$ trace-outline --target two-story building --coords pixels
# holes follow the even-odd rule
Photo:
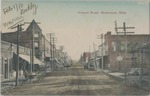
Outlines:
[[[108,47],[104,48],[103,48],[106,52],[106,53],[104,57],[104,65],[109,65],[109,69],[112,71],[127,70],[129,70],[134,67],[140,67],[141,63],[141,55],[137,50],[137,49],[145,44],[150,41],[150,35],[148,34],[126,34],[126,38],[124,34],[119,35],[111,34],[111,32],[107,32],[105,35],[106,40],[105,38],[104,44]],[[145,56],[144,61],[145,61],[145,65],[149,64],[150,63],[149,58],[148,56]],[[117,59],[118,56],[122,57],[123,59],[119,61]],[[127,49],[126,47],[127,45]]]
[[[1,77],[2,81],[6,79],[14,78],[16,75],[16,66],[17,62],[16,61],[17,45],[15,45],[15,44],[3,41],[1,41]],[[30,58],[31,60],[30,52],[31,54],[31,49],[30,49],[26,47],[19,46],[19,76],[22,76],[24,71],[26,70],[29,71],[31,70],[31,65],[32,67],[31,63]],[[39,71],[37,66],[44,66],[44,63],[40,61],[40,60],[35,57],[34,58],[34,71]]]

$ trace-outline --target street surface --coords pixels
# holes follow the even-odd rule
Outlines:
[[[39,82],[37,81],[30,84],[26,84],[17,88],[11,89],[8,93],[4,93],[4,95],[137,95],[148,96],[149,92],[134,85],[124,85],[123,81],[120,81],[116,80],[102,72],[99,72],[86,70],[81,66],[76,64],[71,67],[67,69],[62,71],[58,71],[47,73],[43,80],[42,80]]]

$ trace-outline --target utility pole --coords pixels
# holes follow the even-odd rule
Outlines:
[[[101,38],[102,50],[102,71],[104,69],[104,65],[103,54],[103,34],[101,34]]]
[[[103,44],[104,46],[103,39],[105,39],[104,35],[102,34],[100,35],[98,35],[98,39],[101,39],[101,67],[103,71],[104,67],[104,56],[103,49],[104,51]]]
[[[54,36],[52,39],[52,67],[54,71]]]
[[[45,37],[42,33],[42,37],[44,40],[44,62],[45,60],[45,56],[46,58],[45,51]],[[46,74],[47,63],[45,63],[45,72]]]
[[[129,33],[135,33],[133,32],[126,32],[126,29],[134,29],[134,27],[126,27],[126,23],[124,21],[123,26],[124,27],[116,27],[116,30],[121,29],[123,29],[123,32],[117,32],[120,33],[124,33],[125,39],[125,57],[124,55],[125,63],[125,84],[127,80],[127,73],[126,75],[127,71],[126,73],[127,69],[126,71],[127,65],[127,43],[128,43],[126,34]]]
[[[117,34],[117,44],[118,56],[120,56],[120,46],[119,37],[119,33],[117,27],[117,21],[115,21],[115,30]],[[121,70],[121,62],[119,60],[118,63],[119,61],[118,65],[119,63],[119,68],[117,69]]]
[[[21,32],[23,30],[21,26],[25,25],[23,24],[18,24],[18,25],[11,28],[12,29],[17,28],[17,56],[16,60],[17,58],[16,62],[17,60],[16,67],[16,76],[15,85],[18,86],[19,82],[19,77],[18,79],[19,75],[18,77],[19,73],[19,32]]]
[[[46,56],[45,53],[45,36],[43,34],[44,42],[44,60]]]
[[[30,68],[31,66],[30,71],[30,72],[32,76],[32,72],[34,69],[34,52],[35,54],[34,50],[35,52],[34,47],[34,41],[35,43],[34,37],[34,33],[35,33],[34,29],[34,25],[32,24],[32,30],[31,43],[32,41],[31,46],[31,52],[30,57],[31,63],[30,61],[31,65]],[[24,24],[29,24],[33,23],[35,22],[24,22]],[[40,22],[36,22],[36,24],[40,24]]]
[[[54,39],[53,39],[55,34],[53,33],[49,33],[46,35],[48,35],[50,42],[50,62],[52,72],[53,70],[53,63],[54,63],[53,61],[54,57],[53,59],[54,54],[53,49],[54,51]]]
[[[52,58],[52,43],[51,39],[52,37],[52,33],[50,33],[50,55],[51,67],[51,71],[52,69],[52,63],[53,65]]]
[[[96,69],[97,70],[96,57],[96,51],[95,44],[93,43],[94,55],[94,62]]]
[[[32,62],[31,67],[32,65],[31,71],[31,75],[34,70],[34,50],[35,52],[34,47],[34,30],[32,30]]]
[[[54,45],[55,41],[54,43],[54,38],[52,38],[53,42],[52,40],[53,48],[53,60],[55,57],[55,43]]]
[[[53,50],[53,56],[52,54],[53,58],[53,63],[54,63],[54,61],[56,57],[55,58],[56,53],[55,55],[56,50],[54,49],[56,49],[55,42],[56,44],[56,40],[53,36],[52,40]],[[54,69],[54,66],[53,67]],[[54,65],[54,64],[53,64],[53,65]]]

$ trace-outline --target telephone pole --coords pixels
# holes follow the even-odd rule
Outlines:
[[[94,42],[93,45],[94,53],[93,51],[94,55],[94,63],[95,67],[94,65],[96,71],[97,69],[97,65],[96,60],[97,56],[96,55],[96,50]]]
[[[118,33],[124,33],[125,39],[125,54],[124,58],[125,62],[125,84],[127,81],[127,73],[126,75],[127,71],[126,73],[127,69],[126,71],[127,65],[127,43],[128,43],[126,34],[129,33],[135,33],[133,32],[127,32],[126,29],[134,29],[134,27],[126,27],[126,23],[124,21],[123,23],[123,27],[118,27],[114,28],[116,29]],[[123,32],[118,32],[118,29],[123,29]]]
[[[101,34],[101,38],[102,50],[102,71],[104,69],[104,65],[103,54],[103,34]]]
[[[53,55],[53,70],[54,68],[54,61],[56,57],[55,58],[55,54],[56,50],[55,51],[56,47],[55,45],[56,41],[56,38],[54,36],[52,39],[53,51],[52,50],[53,54],[52,57]]]
[[[32,24],[32,34],[31,39],[31,46],[30,44],[31,48],[31,52],[30,57],[31,63],[30,61],[31,65],[30,68],[31,66],[30,70],[31,76],[34,69],[34,52],[35,54],[34,50],[35,52],[34,43],[35,42],[34,37],[35,32],[34,29],[34,25],[33,24],[35,24],[34,22],[24,22],[24,24]],[[38,24],[40,24],[40,22],[36,22],[37,25]]]
[[[18,24],[18,25],[11,28],[12,29],[17,28],[17,56],[16,60],[17,58],[16,62],[17,60],[16,65],[16,76],[15,85],[18,86],[19,82],[19,77],[18,79],[19,75],[18,77],[19,73],[19,32],[21,32],[23,30],[22,27],[24,24]]]
[[[98,35],[98,39],[101,39],[101,67],[103,71],[104,67],[104,54],[103,51],[104,49],[103,46],[104,48],[103,44],[104,46],[103,39],[105,39],[104,34],[103,36],[103,32],[101,35]]]
[[[119,37],[119,33],[117,27],[117,21],[115,21],[115,30],[117,34],[117,44],[118,56],[120,56],[120,44]],[[121,62],[119,61],[118,60],[119,68],[117,69],[121,70]]]
[[[54,48],[55,42],[55,37],[54,39],[55,33],[49,33],[46,35],[48,35],[50,42],[50,61],[51,69],[53,72],[54,64],[54,50],[55,46]]]
[[[45,36],[43,34],[44,42],[44,60],[46,56],[45,53]]]

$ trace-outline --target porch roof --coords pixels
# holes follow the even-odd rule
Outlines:
[[[22,54],[19,54],[19,58],[20,57],[25,60],[29,62],[30,62],[30,56]],[[34,64],[44,65],[44,63],[35,57],[34,58]]]

